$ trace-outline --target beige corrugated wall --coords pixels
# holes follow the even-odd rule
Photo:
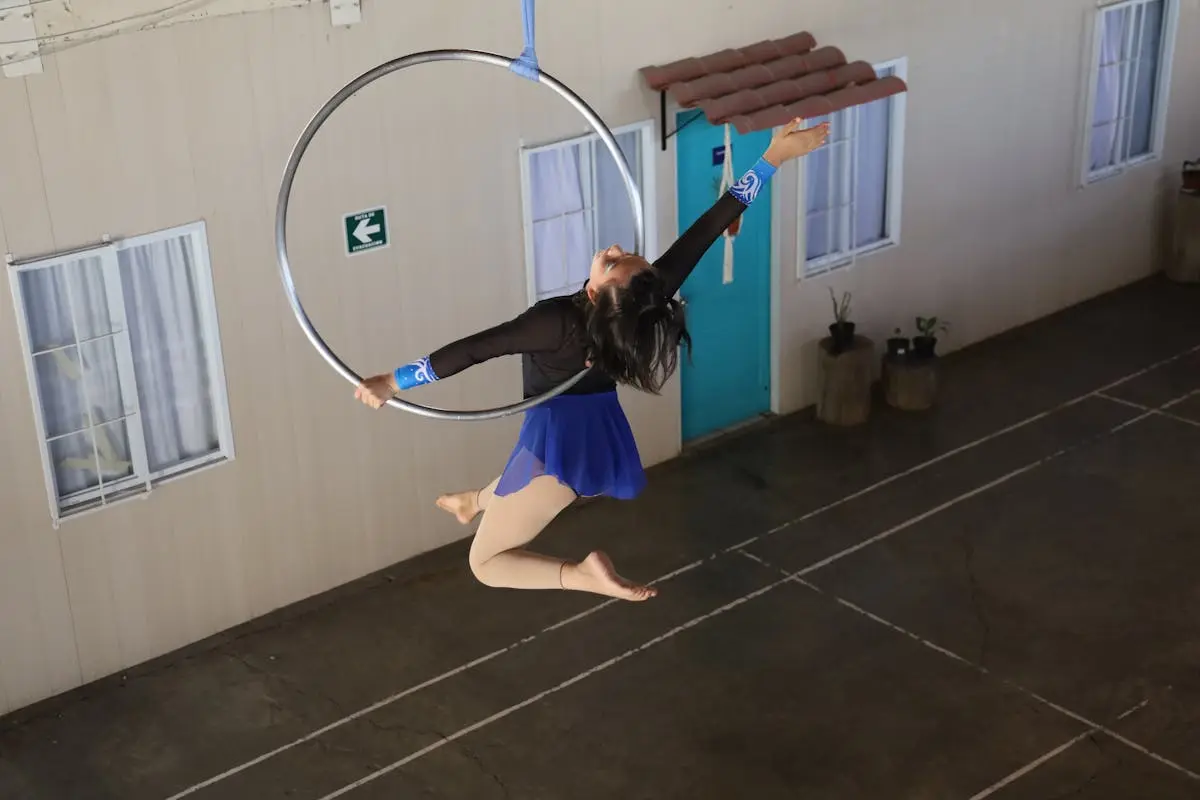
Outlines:
[[[419,3],[368,3],[360,26],[332,30],[325,5],[208,20],[109,39],[45,58],[45,75],[0,81],[0,250],[24,256],[205,219],[208,227],[237,460],[156,489],[150,496],[51,526],[22,355],[10,300],[0,306],[0,667],[0,713],[136,663],[464,535],[431,505],[437,492],[482,484],[502,465],[519,421],[458,425],[363,409],[304,339],[282,296],[274,262],[272,224],[278,176],[292,142],[313,111],[350,76],[402,52],[443,46],[520,51],[518,2],[431,0]],[[829,322],[827,285],[854,291],[854,317],[869,335],[881,336],[918,313],[941,313],[955,325],[945,345],[956,348],[1151,272],[1158,222],[1178,164],[1200,137],[1200,52],[1183,44],[1200,23],[1197,0],[1183,0],[1165,160],[1086,191],[1075,187],[1084,40],[1090,30],[1090,1],[826,0],[579,0],[539,4],[538,41],[542,64],[585,96],[613,126],[654,117],[658,100],[640,85],[637,67],[805,29],[860,59],[909,58],[902,246],[819,281],[795,281],[796,176],[788,169],[776,181],[780,211],[780,409],[791,411],[812,400],[812,344]],[[518,147],[584,132],[580,121],[544,91],[494,69],[457,64],[422,68],[380,82],[346,104],[315,141],[297,182],[291,220],[293,262],[307,308],[329,342],[359,371],[380,371],[520,311],[525,304]],[[421,391],[419,400],[459,407],[493,406],[520,396],[519,368],[510,358]],[[625,395],[639,444],[649,464],[674,456],[680,447],[678,381],[660,398]],[[340,253],[339,215],[379,203],[390,209],[394,247],[347,261]],[[656,153],[661,245],[674,233],[674,155]]]

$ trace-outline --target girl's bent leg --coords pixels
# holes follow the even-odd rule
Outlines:
[[[535,478],[525,487],[514,494],[498,497],[488,491],[485,511],[471,548],[469,559],[472,573],[487,586],[522,589],[565,589],[590,592],[631,600],[643,600],[655,595],[655,590],[635,585],[618,576],[604,553],[596,552],[577,564],[525,550],[523,546],[534,539],[558,514],[576,499],[575,493],[552,476],[543,475]]]
[[[564,561],[519,549],[532,540],[564,509],[576,499],[575,493],[552,476],[543,475],[534,478],[529,484],[514,494],[498,497],[494,495],[494,485],[479,493],[485,500],[486,508],[471,547],[469,559],[472,572],[485,586],[530,589],[561,589],[560,577]]]

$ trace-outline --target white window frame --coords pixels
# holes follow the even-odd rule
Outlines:
[[[527,294],[530,306],[538,301],[538,293],[534,246],[534,218],[532,206],[531,162],[535,154],[591,143],[594,147],[605,148],[598,136],[593,133],[538,145],[522,146],[520,150],[520,164]],[[639,135],[638,163],[629,165],[632,173],[640,180],[645,231],[644,257],[652,261],[657,257],[657,226],[654,145],[654,120],[646,120],[612,129],[614,137],[636,131]],[[591,185],[595,185],[594,160],[589,149],[585,149],[580,168],[592,176]],[[594,219],[595,212],[593,204],[592,215],[593,252],[611,243],[597,242],[598,228]]]
[[[799,174],[797,193],[798,211],[796,281],[819,278],[854,263],[857,259],[899,246],[901,239],[903,172],[903,157],[905,140],[907,95],[903,92],[884,99],[892,105],[888,171],[885,203],[887,211],[888,236],[878,242],[823,256],[810,262],[807,258],[807,180],[804,158],[797,160]],[[876,73],[885,70],[907,82],[908,74],[908,57],[902,57],[873,64]],[[852,220],[857,199],[852,196],[844,211]],[[854,110],[854,128],[857,132],[858,111],[861,105],[837,113]],[[853,170],[854,157],[847,159],[847,170]],[[853,190],[853,174],[841,176],[849,181]],[[831,147],[830,142],[821,148]]]
[[[1113,0],[1099,3],[1094,13],[1091,48],[1088,54],[1086,71],[1087,81],[1085,112],[1080,147],[1080,186],[1084,187],[1122,174],[1139,166],[1161,160],[1163,154],[1171,75],[1178,29],[1179,0],[1164,0],[1162,46],[1155,90],[1156,104],[1151,125],[1151,149],[1149,153],[1117,162],[1112,166],[1093,171],[1091,167],[1091,150],[1095,108],[1103,43],[1104,21],[1108,13],[1147,4],[1150,0]],[[1124,109],[1130,93],[1130,85],[1127,81],[1120,93],[1118,120],[1124,115]],[[1118,142],[1125,126],[1119,122]],[[1136,83],[1136,68],[1130,80]]]
[[[60,521],[136,497],[147,497],[154,486],[235,459],[235,453],[211,267],[205,222],[201,221],[172,228],[11,264],[10,281],[41,454],[46,489],[53,525],[58,528]],[[59,498],[49,441],[81,432],[75,431],[53,437],[48,435],[38,381],[29,323],[20,280],[22,273],[68,264],[88,257],[99,257],[114,330],[97,338],[112,338],[118,363],[118,379],[128,408],[121,417],[82,429],[86,431],[122,420],[140,418],[140,406],[118,261],[118,253],[159,241],[189,237],[197,294],[198,313],[205,336],[205,348],[211,382],[214,419],[220,448],[215,452],[157,471],[149,470],[142,425],[126,424],[133,474],[107,483],[98,469],[98,486]],[[65,347],[80,347],[77,331],[75,343]],[[93,454],[98,459],[98,448],[94,445]]]

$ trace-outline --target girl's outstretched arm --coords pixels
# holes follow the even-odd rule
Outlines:
[[[446,345],[429,354],[401,366],[391,372],[367,378],[357,388],[355,397],[372,408],[379,408],[398,392],[450,377],[470,367],[500,356],[522,353],[542,352],[559,348],[563,342],[566,321],[560,309],[549,303],[532,307],[513,319]]]
[[[707,251],[720,236],[749,206],[776,171],[784,162],[803,156],[825,143],[830,126],[826,123],[810,128],[800,128],[801,120],[794,120],[777,132],[763,155],[730,190],[722,194],[715,204],[690,226],[654,264],[664,280],[666,294],[670,296],[675,294]]]

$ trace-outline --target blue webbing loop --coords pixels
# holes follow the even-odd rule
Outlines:
[[[511,71],[520,76],[533,81],[538,81],[540,73],[535,47],[535,0],[522,0],[522,15],[525,45],[523,51],[510,67]]]

